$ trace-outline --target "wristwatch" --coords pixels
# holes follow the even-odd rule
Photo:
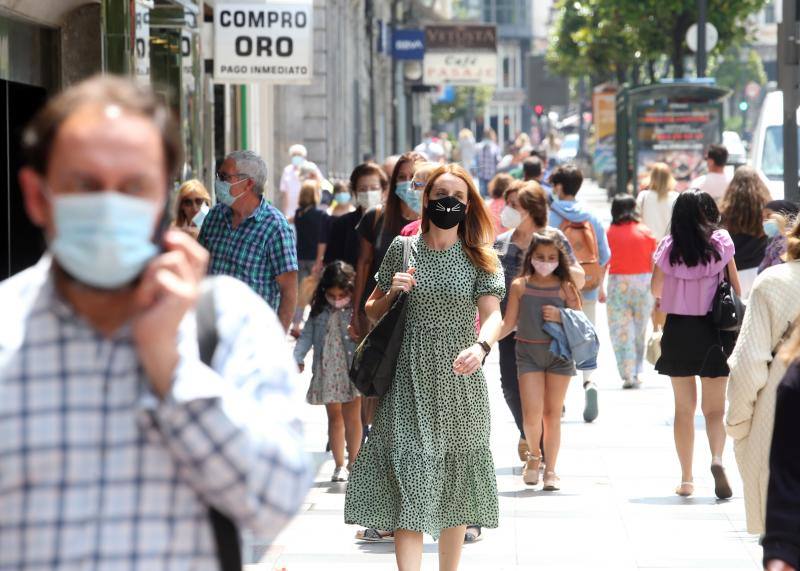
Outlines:
[[[487,342],[483,341],[478,341],[476,344],[480,346],[484,353],[484,358],[483,356],[482,364],[486,362],[485,361],[491,351],[491,347]]]

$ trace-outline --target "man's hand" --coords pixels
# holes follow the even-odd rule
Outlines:
[[[136,302],[141,311],[134,320],[133,327],[134,339],[141,362],[155,392],[161,397],[165,396],[171,388],[172,377],[179,359],[176,344],[178,328],[187,311],[193,307],[197,299],[199,283],[205,275],[209,257],[207,251],[185,233],[178,231],[169,231],[164,238],[164,245],[167,251],[153,259],[142,275],[136,294]]]

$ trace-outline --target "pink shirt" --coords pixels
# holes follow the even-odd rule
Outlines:
[[[672,247],[672,238],[669,234],[661,241],[654,255],[654,263],[665,273],[660,306],[661,311],[668,313],[687,316],[704,316],[710,311],[715,293],[725,267],[734,256],[735,248],[730,236],[726,230],[716,230],[711,237],[711,243],[720,255],[720,260],[713,259],[708,263],[690,267],[680,263],[674,266],[670,264],[669,257]]]

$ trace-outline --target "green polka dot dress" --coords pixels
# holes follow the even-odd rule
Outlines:
[[[441,529],[470,524],[493,528],[498,526],[498,508],[495,472],[490,447],[490,412],[486,383],[481,370],[468,377],[454,375],[452,368],[456,355],[476,342],[475,318],[477,298],[487,295],[503,298],[505,288],[502,270],[489,274],[473,266],[460,243],[441,251],[431,250],[421,237],[413,237],[410,267],[416,268],[417,286],[411,291],[403,342],[392,388],[380,401],[372,431],[357,459],[348,482],[345,509],[345,523],[386,530],[405,529],[427,533],[437,539]],[[377,274],[378,287],[388,292],[394,274],[402,269],[403,245],[401,239],[394,239]]]

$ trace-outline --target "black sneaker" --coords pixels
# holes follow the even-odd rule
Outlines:
[[[598,406],[598,391],[594,382],[590,381],[584,385],[585,395],[585,407],[583,413],[584,422],[591,423],[596,419],[599,413]]]

